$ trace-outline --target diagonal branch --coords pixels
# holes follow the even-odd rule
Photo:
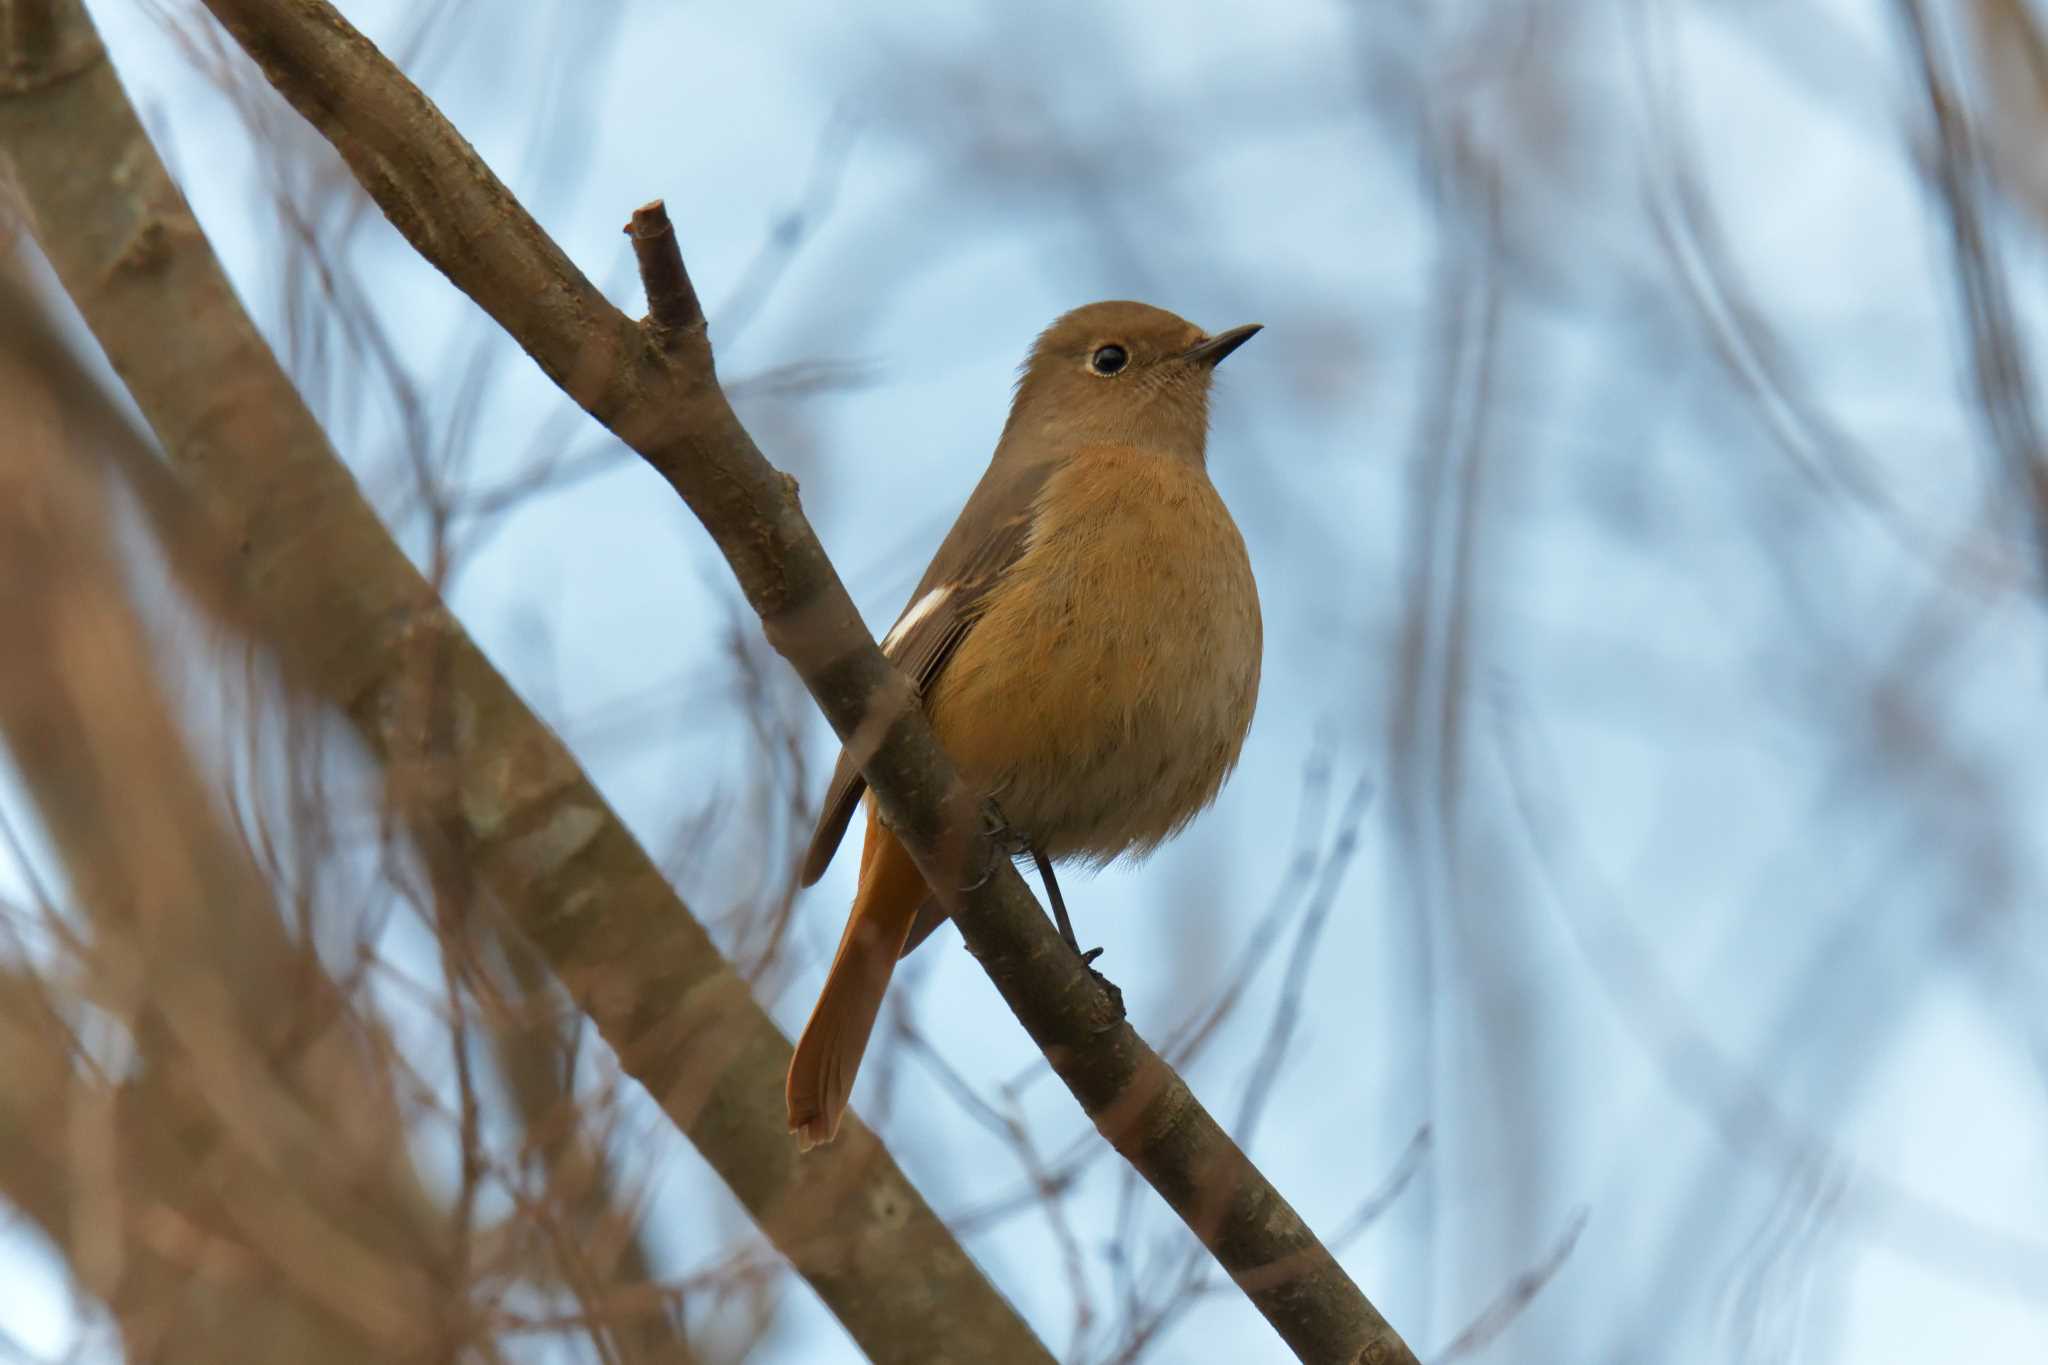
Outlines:
[[[421,847],[449,843],[591,1019],[630,1075],[648,1091],[865,1351],[878,1360],[937,1360],[973,1340],[982,1360],[1038,1363],[1049,1356],[869,1133],[857,1125],[827,1160],[799,1162],[785,1132],[780,1078],[790,1047],[568,752],[485,659],[383,528],[241,307],[191,213],[147,139],[77,0],[5,0],[0,27],[0,176],[10,177],[45,255],[162,443],[172,467],[217,533],[228,572],[258,630],[294,683],[344,713],[389,777],[392,803]],[[450,745],[432,748],[421,720],[434,689],[444,689],[459,719]],[[549,317],[557,303],[536,293],[535,312]]]
[[[2023,501],[2027,534],[2044,587],[2048,587],[2048,450],[2036,412],[2031,368],[2021,330],[2012,312],[2011,293],[1993,225],[1986,222],[1980,195],[1986,169],[1969,117],[1946,76],[1923,0],[1898,0],[1896,4],[1925,93],[1937,137],[1934,173],[1948,216],[1954,267],[1966,325],[1970,332],[1970,364],[1977,402],[1976,415]]]
[[[1299,1356],[1314,1360],[1411,1361],[1413,1356],[1304,1223],[1167,1066],[1131,1029],[1100,985],[1061,943],[1010,865],[980,829],[978,801],[946,760],[905,679],[883,660],[798,506],[794,481],[769,466],[736,418],[717,382],[705,327],[641,326],[612,307],[545,234],[419,90],[323,0],[206,0],[275,86],[332,142],[390,219],[419,251],[491,315],[565,391],[645,458],[676,489],[720,547],[771,642],[795,668],[843,740],[864,756],[863,772],[921,872],[950,904],[966,941],[1020,1020],[1104,1134],[1170,1203]],[[634,237],[649,250],[667,240],[645,223]],[[667,307],[658,275],[654,307]]]

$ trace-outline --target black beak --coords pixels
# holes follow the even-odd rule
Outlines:
[[[1185,359],[1201,363],[1213,368],[1262,329],[1262,324],[1253,323],[1233,328],[1202,341],[1183,354]]]

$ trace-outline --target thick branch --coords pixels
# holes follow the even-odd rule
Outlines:
[[[931,884],[948,900],[970,949],[1098,1127],[1173,1206],[1300,1357],[1321,1361],[1410,1361],[1414,1357],[1302,1221],[1160,1058],[1133,1032],[1096,980],[1061,943],[1009,864],[980,830],[977,797],[960,782],[901,676],[880,655],[797,505],[794,484],[763,459],[718,389],[706,334],[645,331],[603,300],[424,96],[324,0],[206,0],[279,90],[334,144],[392,221],[424,255],[504,327],[566,391],[664,475],[714,537],[775,647],[792,663],[842,738],[870,755],[862,767],[887,816]]]
[[[216,527],[248,610],[296,685],[335,704],[385,767],[416,842],[451,841],[613,1047],[623,1068],[659,1103],[868,1354],[879,1361],[939,1359],[969,1340],[988,1361],[1046,1361],[1048,1355],[866,1130],[856,1126],[828,1159],[799,1162],[786,1134],[780,1079],[790,1048],[560,742],[529,710],[455,623],[376,518],[240,306],[184,201],[142,131],[77,0],[49,0],[56,23],[34,45],[0,53],[0,170],[11,172],[41,246],[186,483]],[[622,347],[642,348],[637,327],[608,310],[550,246],[515,283],[528,292],[522,326],[567,329],[590,343],[562,356],[562,381],[589,395],[591,375],[613,375]],[[431,142],[441,162],[394,167],[383,186],[441,176],[471,227],[481,168],[459,139]],[[430,748],[423,724],[434,688],[445,689],[459,718],[451,750]],[[501,230],[523,240],[531,224],[500,189]],[[631,391],[603,399],[615,414],[631,404]]]

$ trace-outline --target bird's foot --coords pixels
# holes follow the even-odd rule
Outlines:
[[[993,797],[987,797],[980,802],[980,816],[984,833],[994,847],[996,856],[990,859],[975,879],[962,887],[963,893],[977,891],[986,885],[993,876],[1000,859],[1013,858],[1029,846],[1029,839],[1012,825]]]
[[[1007,855],[1014,857],[1030,848],[1030,839],[1011,823],[994,797],[983,798],[981,805],[981,814],[984,831],[997,848]]]
[[[1119,987],[1093,966],[1094,961],[1100,956],[1103,950],[1098,947],[1081,954],[1081,961],[1109,997],[1114,1012],[1109,1026],[1122,1023],[1127,1016],[1123,996]]]

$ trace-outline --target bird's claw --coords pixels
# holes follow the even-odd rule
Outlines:
[[[1015,849],[1022,841],[1022,837],[1011,824],[992,796],[981,800],[980,813],[983,831],[994,847],[995,853],[975,879],[961,888],[962,893],[972,893],[988,885],[1002,856],[1014,856]]]
[[[1119,987],[1090,964],[1087,969],[1109,998],[1113,1013],[1107,1025],[1096,1031],[1104,1032],[1123,1022],[1127,1017],[1123,995]],[[1098,948],[1085,955],[1082,961],[1089,964],[1102,951]]]
[[[1029,848],[1029,839],[1010,822],[993,796],[982,799],[981,810],[984,832],[999,849],[1013,856]]]

